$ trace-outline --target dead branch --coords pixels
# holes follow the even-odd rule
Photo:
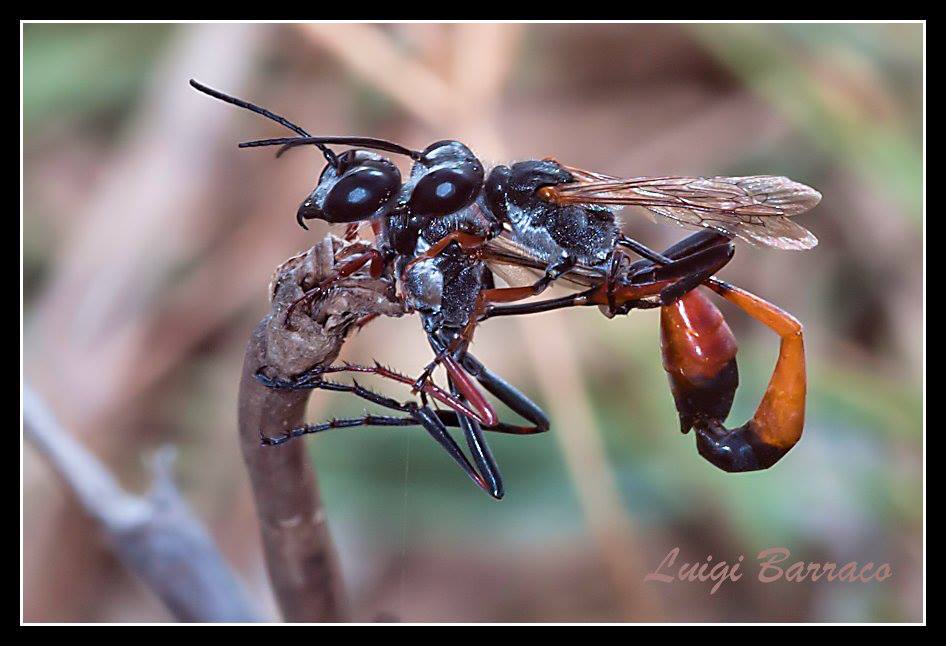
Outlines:
[[[284,325],[286,309],[301,293],[331,273],[340,241],[329,236],[306,253],[292,258],[277,269],[272,288],[272,309],[252,333],[245,356],[239,396],[239,429],[241,446],[253,488],[269,576],[284,619],[291,622],[344,621],[349,617],[343,582],[315,475],[303,442],[295,441],[279,446],[261,446],[260,435],[277,436],[302,423],[310,391],[282,391],[265,388],[254,377],[265,366],[269,375],[286,379],[310,369],[330,365],[338,355],[347,334],[357,320],[371,314],[400,316],[405,309],[393,296],[389,282],[358,275],[340,282],[313,306],[312,316],[294,313],[290,329]]]
[[[189,622],[241,622],[262,620],[246,596],[244,589],[220,553],[204,527],[176,488],[172,475],[174,450],[169,447],[161,448],[152,461],[153,480],[150,491],[142,498],[125,492],[104,465],[73,438],[58,422],[39,396],[28,384],[23,389],[24,435],[46,458],[78,500],[85,511],[97,522],[121,561],[162,600],[177,620]]]

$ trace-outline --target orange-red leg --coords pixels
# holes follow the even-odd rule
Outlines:
[[[454,231],[445,236],[432,245],[424,252],[419,254],[406,264],[402,271],[402,275],[406,275],[411,267],[417,263],[426,260],[436,257],[446,249],[450,244],[455,242],[465,251],[472,251],[482,246],[488,240],[485,237],[460,231]]]
[[[361,222],[352,222],[354,223],[349,223],[346,227],[344,235],[344,240],[348,242],[352,242],[357,238],[359,229],[361,225]]]
[[[458,346],[459,342],[471,343],[477,325],[481,317],[488,307],[495,304],[510,303],[529,298],[538,294],[542,290],[536,290],[535,286],[523,286],[521,287],[513,287],[497,288],[482,290],[477,296],[474,310],[461,334],[453,344]],[[457,347],[452,347],[450,351],[455,351]]]
[[[370,263],[369,272],[374,279],[381,276],[384,270],[385,259],[380,250],[369,248],[358,255],[337,265],[329,276],[312,288],[304,292],[302,296],[291,303],[286,311],[285,324],[289,323],[291,316],[297,307],[304,303],[311,302],[337,281],[353,274]]]
[[[798,442],[803,430],[806,393],[806,376],[802,325],[790,314],[746,291],[714,279],[707,286],[777,333],[781,338],[779,357],[765,393],[752,419],[736,429],[728,429],[722,425],[729,412],[738,382],[735,339],[718,309],[698,290],[691,291],[675,303],[661,308],[661,330],[663,359],[681,421],[681,430],[686,432],[692,427],[697,433],[698,450],[703,457],[723,470],[736,472],[766,469],[776,462]]]
[[[460,381],[463,385],[459,388],[466,401],[462,401],[429,381],[424,383],[420,391],[448,406],[457,412],[470,417],[487,426],[495,426],[499,421],[496,412],[485,398],[476,388],[469,377],[456,362],[450,356],[450,363],[445,362],[448,373],[455,379]],[[338,372],[366,372],[408,385],[413,385],[412,381],[406,376],[377,364],[373,366],[364,366],[353,364],[344,364],[340,366],[332,366],[323,370],[323,374]]]

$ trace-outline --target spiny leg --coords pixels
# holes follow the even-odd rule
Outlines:
[[[419,407],[415,404],[406,416],[398,417],[367,414],[359,418],[335,419],[319,424],[305,425],[291,429],[283,435],[276,437],[261,437],[263,445],[275,446],[304,435],[317,433],[340,428],[349,428],[363,426],[422,426],[447,452],[468,476],[483,490],[495,497],[493,489],[474,468],[447,430],[445,423],[437,413],[428,407]]]
[[[340,390],[344,386],[323,380],[325,375],[342,372],[362,373],[371,374],[406,385],[412,385],[410,378],[376,362],[373,366],[365,366],[351,363],[314,369],[303,373],[290,380],[284,380],[270,377],[265,374],[265,367],[260,369],[255,376],[258,381],[268,388],[286,390],[302,390],[313,389]],[[491,416],[470,408],[458,399],[435,384],[429,382],[424,384],[422,392],[461,414],[470,416],[485,424],[490,421],[496,422],[494,411]]]
[[[533,427],[521,427],[529,433],[546,432],[550,426],[548,418],[544,411],[521,392],[498,375],[487,368],[467,350],[465,343],[460,349],[448,351],[451,341],[444,331],[439,334],[429,334],[428,338],[432,348],[438,356],[445,355],[459,362],[464,376],[471,377],[500,401],[524,419],[532,423]],[[472,384],[468,387],[479,393]]]
[[[461,356],[466,348],[460,335],[450,342],[440,338],[434,333],[428,333],[428,341],[435,354],[435,359],[426,367],[421,375],[413,384],[413,390],[422,392],[425,387],[430,383],[430,378],[435,367],[441,363],[444,367],[452,385],[456,387],[473,410],[477,411],[476,419],[485,426],[494,426],[499,420],[495,411],[474,383],[469,375],[457,360],[457,356]],[[459,344],[461,348],[454,348]]]
[[[403,417],[383,416],[367,414],[358,418],[334,419],[318,424],[308,424],[293,428],[278,436],[260,436],[261,444],[268,446],[277,446],[304,435],[313,434],[340,428],[349,428],[361,426],[414,426],[420,423],[411,416]]]
[[[326,390],[347,392],[384,407],[408,414],[400,417],[368,414],[357,418],[334,419],[318,424],[307,424],[289,430],[283,435],[272,437],[261,436],[261,443],[270,446],[280,445],[294,438],[334,429],[364,426],[422,426],[447,452],[468,476],[482,489],[496,499],[501,499],[504,493],[499,473],[478,423],[468,416],[451,411],[435,411],[427,406],[418,406],[416,402],[400,402],[365,388],[356,382],[350,385],[322,380],[318,387]],[[464,432],[479,469],[473,466],[447,430],[447,426],[458,427]],[[500,423],[494,429],[499,432],[521,434],[521,428]]]
[[[802,326],[794,317],[755,295],[721,281],[715,281],[710,288],[777,333],[781,338],[779,357],[765,393],[752,419],[736,429],[728,429],[722,424],[729,412],[738,381],[735,340],[718,309],[700,292],[692,291],[673,305],[661,310],[662,352],[684,433],[692,426],[697,433],[697,448],[703,457],[725,471],[736,472],[766,469],[776,462],[797,443],[803,431],[806,390],[806,378]]]
[[[419,424],[412,418],[367,415],[360,418],[353,418],[364,421],[357,423],[347,420],[336,420],[322,424],[304,425],[289,431],[284,435],[273,437],[261,437],[262,443],[268,445],[278,445],[298,436],[320,432],[336,428],[346,428],[350,426],[369,426],[373,425],[384,426],[407,426]],[[356,381],[349,385],[323,380],[317,385],[311,387],[336,392],[346,392],[391,410],[409,413],[416,404],[412,402],[401,402],[363,387]],[[485,429],[491,432],[519,435],[525,435],[543,432],[546,428],[518,426],[501,422]],[[460,428],[459,418],[467,416],[454,410],[436,410],[435,413],[447,427]],[[372,421],[380,418],[379,422]],[[401,420],[396,422],[391,420]]]
[[[383,253],[376,249],[369,248],[360,254],[336,266],[328,277],[319,282],[316,286],[304,292],[302,296],[292,302],[286,310],[285,319],[285,324],[288,325],[294,311],[303,303],[310,303],[318,297],[334,283],[353,274],[370,263],[370,275],[375,278],[380,277],[384,270],[386,259]]]
[[[448,351],[451,341],[443,331],[439,334],[429,334],[428,339],[436,355],[442,358],[448,356],[456,362],[458,359],[461,369],[460,374],[466,377],[472,376],[488,391],[508,407],[533,425],[516,427],[521,435],[548,431],[550,425],[547,417],[543,410],[512,385],[488,369],[467,350],[465,344],[460,350]],[[481,397],[478,390],[467,380],[466,389]],[[427,367],[432,370],[433,363]],[[494,430],[494,426],[487,429]]]

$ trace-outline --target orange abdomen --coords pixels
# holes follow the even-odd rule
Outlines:
[[[711,422],[721,422],[728,416],[738,382],[738,371],[735,358],[737,347],[734,336],[717,307],[700,290],[693,290],[672,305],[661,307],[661,346],[663,365],[668,374],[672,391],[681,422],[681,431],[685,433],[694,426]]]

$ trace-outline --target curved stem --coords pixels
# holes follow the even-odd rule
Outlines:
[[[268,572],[278,604],[286,622],[344,621],[348,615],[342,576],[315,474],[304,442],[291,442],[279,447],[261,446],[260,435],[277,435],[303,423],[306,404],[311,391],[274,390],[263,386],[254,378],[266,355],[266,330],[268,323],[265,319],[252,333],[245,356],[239,394],[239,424],[240,444],[254,493]]]

